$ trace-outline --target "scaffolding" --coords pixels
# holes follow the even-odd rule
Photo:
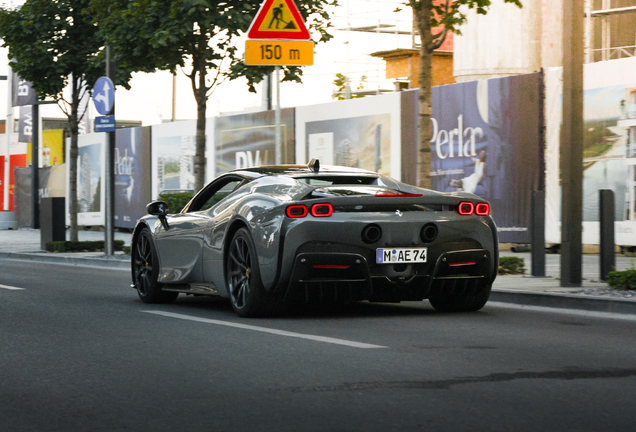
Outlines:
[[[636,55],[636,6],[629,5],[634,0],[586,0],[585,5],[586,16],[585,27],[585,59],[586,63],[632,57]]]
[[[334,15],[333,20],[336,31],[335,36],[341,43],[333,46],[342,46],[342,52],[338,52],[334,48],[333,63],[333,77],[339,72],[346,77],[345,88],[345,97],[374,94],[395,91],[395,81],[385,77],[385,62],[381,59],[369,56],[372,52],[409,47],[414,49],[419,42],[419,37],[414,30],[411,8],[393,0],[344,0]],[[352,45],[362,50],[352,50]],[[338,96],[340,92],[334,92],[334,97]]]

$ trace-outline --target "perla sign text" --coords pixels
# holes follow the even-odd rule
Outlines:
[[[431,142],[435,145],[438,158],[443,159],[456,157],[477,156],[475,148],[476,137],[483,138],[483,130],[479,127],[468,127],[464,128],[463,121],[463,116],[461,113],[457,119],[457,127],[449,131],[445,130],[439,130],[438,122],[435,118],[431,117],[432,127],[432,137]],[[454,143],[456,139],[458,144],[456,156]]]

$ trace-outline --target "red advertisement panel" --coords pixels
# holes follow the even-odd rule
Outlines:
[[[14,211],[14,167],[26,167],[26,154],[20,154],[18,155],[10,155],[10,166],[9,189],[9,211]],[[0,185],[3,187],[0,187],[0,211],[4,210],[4,181],[5,175],[4,171],[5,165],[5,157],[3,154],[0,158]]]

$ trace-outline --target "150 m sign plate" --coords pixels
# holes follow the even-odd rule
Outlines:
[[[313,65],[313,59],[314,45],[313,41],[270,40],[246,40],[245,65],[277,65],[304,66]]]

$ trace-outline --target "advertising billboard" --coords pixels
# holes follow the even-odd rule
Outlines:
[[[434,87],[432,97],[431,183],[434,190],[446,192],[465,191],[478,195],[491,203],[491,211],[497,225],[501,242],[520,243],[530,243],[529,229],[532,191],[542,188],[543,183],[541,173],[543,169],[542,103],[541,96],[542,74],[529,74]]]
[[[18,167],[27,167],[27,145],[24,143],[18,143],[16,134],[12,134],[9,149],[10,156],[9,161],[8,185],[9,189],[8,198],[8,211],[14,211],[14,204],[15,185],[14,170]],[[0,211],[4,210],[4,194],[5,173],[6,141],[4,135],[0,141]]]
[[[196,120],[188,120],[161,124],[152,126],[151,133],[151,152],[152,186],[151,193],[152,199],[157,199],[160,193],[168,191],[194,191],[194,158],[196,150]],[[206,182],[211,180],[214,176],[213,165],[214,149],[210,142],[214,129],[214,118],[206,119],[206,138],[207,142],[206,149]]]
[[[114,192],[115,196],[114,207],[114,219],[115,227],[122,228],[134,228],[138,219],[146,214],[145,206],[151,201],[151,185],[148,179],[150,179],[151,167],[150,147],[151,147],[150,127],[135,127],[137,128],[116,129],[116,142],[114,152]]]
[[[275,110],[216,117],[215,122],[215,152],[216,158],[215,173],[218,175],[231,170],[262,165],[272,165],[276,164],[275,128]],[[282,152],[281,159],[282,163],[294,163],[294,108],[281,109],[281,136]]]
[[[636,246],[636,221],[633,212],[633,195],[629,192],[635,176],[628,157],[629,129],[621,127],[621,123],[636,117],[629,95],[636,87],[636,78],[633,72],[636,65],[636,57],[593,63],[584,65],[584,129],[583,154],[583,227],[582,244],[599,244],[599,190],[606,189],[614,191],[615,241],[617,245]],[[546,74],[546,242],[551,243],[560,243],[561,199],[560,157],[568,157],[560,154],[560,122],[562,115],[562,68],[550,68]]]
[[[401,159],[401,116],[402,104],[400,93],[374,96],[296,108],[296,163],[305,164],[313,158],[319,159],[323,165],[338,165],[362,168],[378,172],[400,180],[402,172]]]
[[[105,146],[106,134],[100,133],[79,135],[78,142],[77,176],[78,226],[100,226],[105,224],[104,210],[105,206],[105,189],[103,181],[105,177]],[[67,139],[67,155],[70,147],[70,139]],[[70,203],[67,190],[67,209]],[[67,223],[70,225],[69,214],[67,210]],[[70,174],[66,174],[68,179]]]

